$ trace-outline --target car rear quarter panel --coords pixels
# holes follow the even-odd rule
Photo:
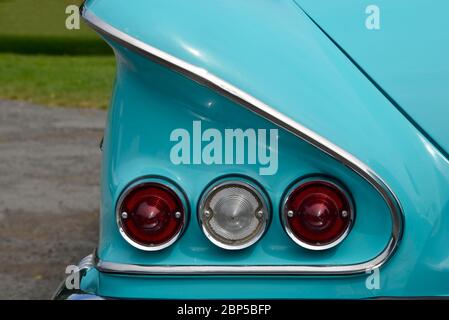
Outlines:
[[[380,175],[396,194],[403,208],[405,221],[403,238],[396,253],[380,271],[381,283],[379,290],[367,290],[364,276],[331,278],[277,277],[136,277],[99,274],[100,284],[98,293],[109,296],[164,298],[259,298],[263,297],[282,298],[316,297],[347,298],[383,296],[445,295],[449,293],[449,256],[445,246],[449,225],[449,163],[435,147],[410,123],[390,103],[328,39],[292,1],[220,1],[166,1],[160,2],[136,1],[131,5],[115,0],[87,1],[88,8],[105,21],[135,37],[214,74],[249,93],[323,136],[360,159]],[[354,260],[363,260],[381,247],[386,238],[380,229],[389,227],[385,208],[367,184],[340,165],[286,132],[280,132],[279,173],[271,177],[259,177],[254,167],[247,166],[178,168],[168,163],[168,138],[170,130],[183,126],[190,127],[192,119],[200,118],[209,125],[220,128],[258,126],[271,129],[273,125],[197,84],[169,72],[107,39],[115,48],[118,61],[118,74],[105,137],[102,183],[102,218],[99,257],[113,261],[143,263],[163,263],[170,261],[197,263],[208,261],[223,263],[249,262],[260,263],[269,259],[279,264],[295,261],[343,263]],[[356,201],[358,218],[347,244],[325,253],[311,253],[292,247],[282,230],[278,218],[279,200],[285,187],[308,172],[334,175],[352,190]],[[268,233],[258,245],[246,252],[230,254],[209,246],[197,226],[195,209],[200,192],[214,177],[231,172],[244,174],[258,180],[271,196],[273,208],[273,218]],[[125,186],[135,178],[155,172],[170,177],[189,193],[192,211],[188,230],[179,243],[170,250],[150,257],[129,246],[119,237],[114,218],[115,201]],[[348,247],[358,236],[360,246]],[[206,108],[211,101],[215,108]]]

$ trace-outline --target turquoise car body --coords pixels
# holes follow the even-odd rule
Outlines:
[[[94,267],[88,269],[81,281],[82,292],[112,298],[189,299],[257,299],[417,297],[415,296],[449,296],[449,253],[447,242],[449,231],[449,92],[447,88],[449,81],[449,22],[445,17],[449,9],[448,1],[436,1],[431,5],[423,1],[375,1],[380,10],[380,30],[370,30],[365,27],[367,1],[257,0],[242,1],[178,0],[151,1],[87,0],[83,8],[83,16],[113,48],[117,59],[117,73],[104,136],[101,187],[100,237]],[[323,251],[310,251],[296,245],[284,231],[279,214],[285,192],[296,180],[312,175],[328,176],[338,180],[350,190],[356,207],[356,220],[348,237],[337,247]],[[224,250],[211,244],[202,232],[197,219],[197,208],[202,193],[217,177],[246,177],[259,184],[269,196],[272,210],[270,225],[261,240],[249,248],[237,252]],[[122,239],[116,223],[116,204],[123,191],[132,183],[148,176],[164,177],[181,188],[189,202],[189,220],[182,237],[168,248],[155,252],[141,251]],[[177,128],[191,128],[193,121],[200,121],[204,129],[249,128],[279,129],[276,174],[261,176],[258,164],[196,165],[175,165],[170,160],[170,133]],[[375,258],[388,246],[395,228],[397,240],[388,258],[364,272],[337,274],[151,274],[109,271],[100,267],[106,262],[122,266],[336,266],[355,265]],[[401,224],[397,225],[384,198],[372,184],[337,158],[331,156],[271,118],[257,113],[210,84],[211,79],[220,79],[266,105],[357,159],[379,177],[394,196]],[[148,58],[143,51],[126,45],[127,36],[191,67],[201,76],[193,79],[161,60]],[[374,269],[378,269],[379,285],[373,288],[368,285]],[[122,33],[121,39],[105,31],[105,24]]]

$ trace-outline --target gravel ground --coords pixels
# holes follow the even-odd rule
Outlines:
[[[98,147],[101,138],[105,120],[105,112],[100,110],[61,108],[51,108],[19,102],[0,101],[0,299],[49,299],[63,278],[65,267],[70,264],[76,264],[81,258],[90,253],[96,245],[97,239],[99,198],[99,172],[101,152]]]

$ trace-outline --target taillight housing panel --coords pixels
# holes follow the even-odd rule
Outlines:
[[[121,81],[116,82],[116,90],[110,111],[109,125],[105,133],[102,191],[101,228],[98,250],[98,255],[101,260],[127,264],[159,266],[252,265],[258,266],[271,265],[351,265],[368,261],[381,254],[390,242],[393,223],[388,204],[372,185],[340,162],[315,147],[238,105],[233,101],[213,92],[209,89],[155,64],[148,59],[112,43],[119,57],[118,64]],[[130,250],[130,245],[123,239],[126,234],[118,232],[115,211],[119,205],[119,197],[136,181],[155,176],[174,183],[185,192],[186,204],[197,217],[198,206],[205,191],[213,182],[226,177],[234,179],[255,181],[266,194],[273,208],[268,227],[259,240],[245,249],[235,251],[223,250],[212,243],[205,235],[197,219],[190,219],[176,242],[166,249],[157,251]],[[304,249],[290,239],[284,229],[280,215],[285,193],[296,180],[313,176],[329,176],[351,193],[356,211],[356,218],[348,235],[339,245],[331,249],[318,252]],[[270,161],[251,163],[247,161],[248,153],[244,152],[244,163],[193,163],[193,148],[195,141],[199,141],[189,129],[198,118],[202,119],[202,133],[211,128],[225,134],[227,129],[279,129],[277,150],[267,146],[269,138],[248,144],[246,137],[241,147],[250,150],[255,147],[258,154],[260,145]],[[190,142],[191,164],[173,164],[170,155],[181,140],[171,142],[170,137],[176,129],[185,129],[190,132],[190,138],[182,141]],[[276,174],[260,175],[260,168],[277,168]],[[202,141],[203,151],[210,142]],[[234,156],[236,160],[238,150],[234,144]]]
[[[120,233],[127,242],[136,248],[147,251],[156,251],[161,250],[173,244],[181,235],[186,225],[188,214],[188,208],[186,200],[183,193],[179,188],[170,182],[160,179],[150,179],[139,180],[126,189],[119,199],[116,212],[116,218]]]
[[[294,184],[287,192],[284,198],[281,210],[281,219],[285,230],[291,239],[300,246],[312,250],[325,250],[336,246],[344,240],[350,231],[354,222],[355,214],[355,209],[350,194],[338,183],[330,179],[318,177],[314,178],[312,177],[300,181]]]

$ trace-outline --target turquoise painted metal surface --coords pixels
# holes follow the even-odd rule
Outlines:
[[[370,2],[357,0],[346,0],[323,4],[330,1],[296,0],[298,4],[381,86],[415,122],[416,122],[449,154],[449,131],[448,127],[449,99],[448,85],[449,81],[449,20],[446,15],[449,10],[449,2],[444,0],[431,1],[417,0],[413,1],[403,0],[390,1],[388,0],[374,1],[379,11],[379,30],[371,30],[365,27],[365,19],[369,18],[365,11]]]
[[[275,126],[208,89],[142,57],[107,39],[115,49],[118,63],[117,77],[105,135],[102,177],[102,200],[99,257],[106,261],[143,264],[225,264],[355,263],[367,260],[381,251],[389,237],[391,225],[385,203],[366,182],[342,165],[286,132],[279,130],[278,169],[276,175],[262,176],[255,165],[234,165],[212,166],[203,165],[177,166],[170,162],[170,132],[177,128],[191,128],[193,120],[201,120],[204,126],[221,130],[227,128],[275,128]],[[380,271],[380,289],[370,291],[365,284],[367,276],[337,277],[218,277],[140,277],[107,275],[91,270],[83,284],[84,289],[104,296],[146,298],[355,298],[383,296],[449,295],[449,254],[445,246],[449,223],[449,162],[373,85],[322,32],[293,1],[171,1],[157,2],[137,0],[130,5],[118,0],[87,1],[87,8],[116,28],[190,63],[203,68],[258,98],[348,151],[369,165],[389,184],[401,202],[405,217],[404,236],[396,253]],[[310,252],[293,244],[280,225],[279,206],[284,190],[297,179],[312,174],[330,175],[342,182],[353,194],[357,210],[356,222],[350,236],[339,246],[326,252]],[[241,174],[256,180],[267,192],[273,205],[273,214],[269,230],[258,244],[241,252],[228,252],[215,247],[207,241],[198,226],[196,208],[201,193],[211,180],[227,174]],[[173,246],[161,252],[140,252],[121,239],[115,221],[115,203],[123,189],[136,178],[154,174],[166,176],[176,182],[188,195],[191,209],[189,225],[183,237]]]

